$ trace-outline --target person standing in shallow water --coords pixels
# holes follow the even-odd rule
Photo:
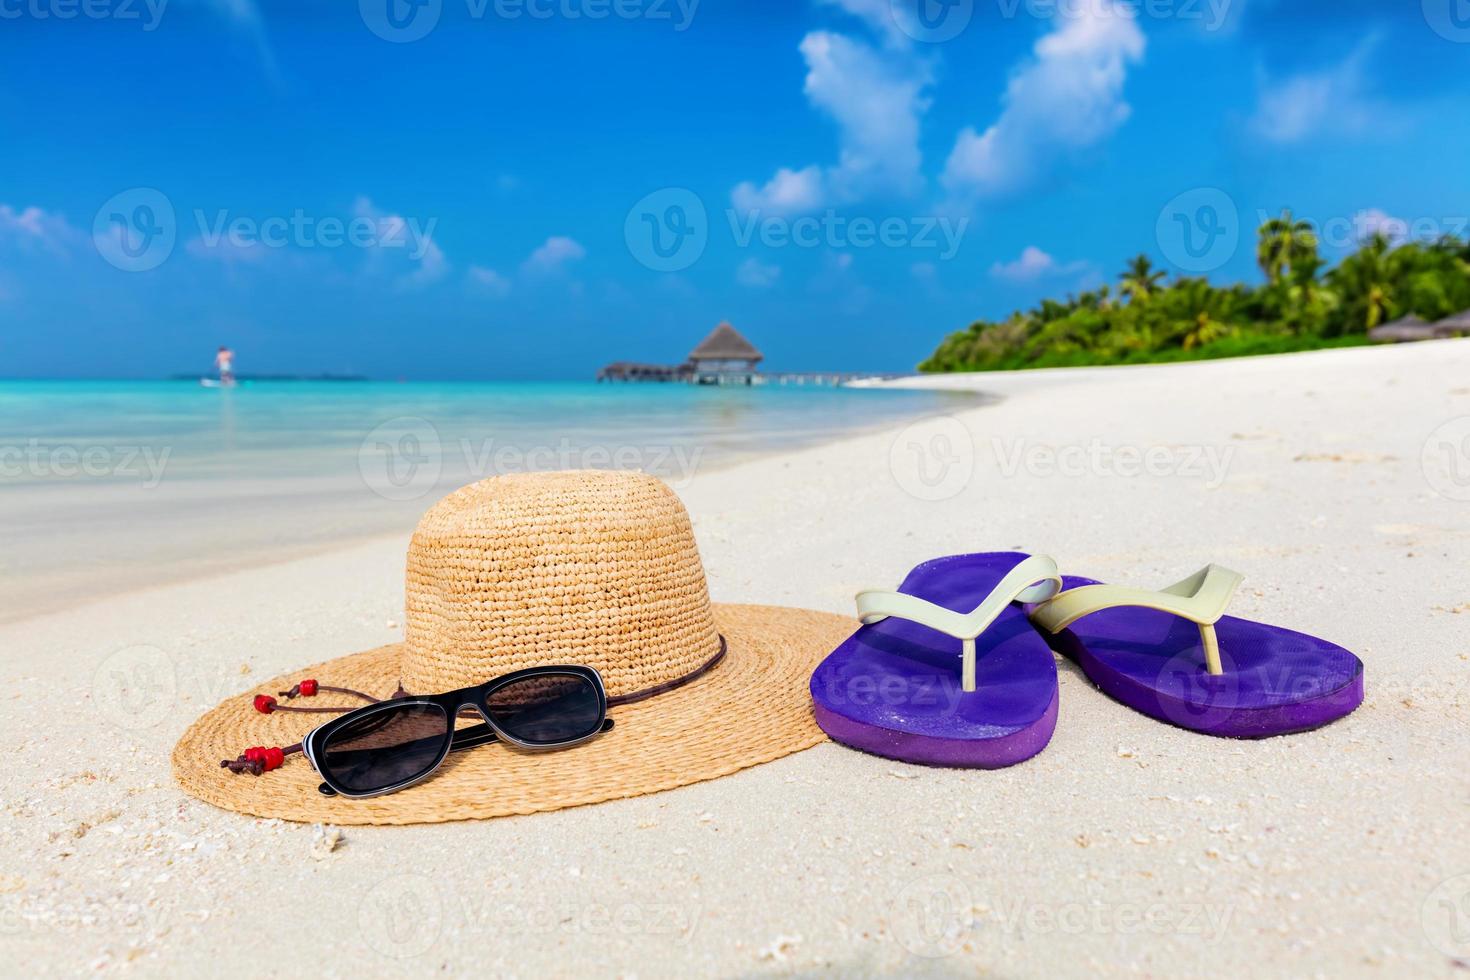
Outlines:
[[[234,352],[226,346],[222,345],[218,349],[215,362],[221,384],[230,385],[235,383],[233,367]]]

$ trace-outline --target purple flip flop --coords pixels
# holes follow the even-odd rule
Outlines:
[[[832,739],[863,751],[908,762],[955,767],[997,768],[1016,764],[1039,753],[1050,740],[1056,723],[1058,696],[1055,658],[1045,641],[1030,624],[1018,602],[1039,602],[1056,594],[1062,583],[1051,558],[1013,553],[985,553],[934,559],[913,569],[897,592],[867,591],[857,597],[862,626],[815,669],[810,684],[816,722]]]
[[[1157,592],[1106,585],[1087,578],[1066,576],[1063,593],[1026,609],[1034,624],[1052,635],[1052,647],[1076,663],[1102,692],[1146,715],[1183,728],[1221,737],[1257,738],[1315,729],[1352,712],[1364,699],[1363,663],[1351,652],[1324,639],[1222,614],[1243,577],[1213,564],[1181,582]]]

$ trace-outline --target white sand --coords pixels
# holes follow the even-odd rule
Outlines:
[[[1052,745],[1035,760],[997,773],[910,768],[830,744],[730,778],[649,797],[523,818],[411,828],[349,828],[335,850],[313,849],[313,829],[226,814],[181,795],[167,773],[170,747],[195,714],[260,678],[397,637],[406,533],[291,562],[109,599],[0,627],[0,970],[13,975],[83,971],[287,976],[854,973],[924,975],[1450,975],[1470,953],[1469,732],[1466,681],[1470,660],[1470,501],[1436,459],[1470,468],[1470,441],[1420,458],[1435,428],[1470,414],[1470,340],[1193,365],[938,379],[1003,392],[1007,401],[908,433],[872,435],[699,477],[685,492],[717,599],[802,605],[845,613],[856,588],[894,584],[919,559],[970,550],[1042,550],[1076,573],[1159,586],[1214,560],[1247,573],[1236,612],[1327,636],[1357,651],[1367,665],[1368,700],[1354,716],[1318,732],[1258,742],[1220,741],[1170,728],[1116,705],[1063,664],[1060,721]],[[1007,462],[1035,447],[1065,448],[1064,471]],[[1128,448],[1154,451],[1152,473],[1125,475]],[[912,445],[933,446],[924,484]],[[1217,486],[1205,463],[1229,461]],[[119,701],[121,680],[142,695]]]

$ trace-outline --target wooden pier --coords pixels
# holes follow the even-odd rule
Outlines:
[[[719,386],[839,386],[859,381],[887,380],[905,375],[845,372],[761,372],[757,366],[764,358],[762,353],[727,322],[722,322],[693,350],[685,362],[673,366],[622,361],[607,365],[598,372],[597,381],[677,383]]]

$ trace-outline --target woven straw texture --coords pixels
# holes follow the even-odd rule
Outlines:
[[[690,673],[718,652],[718,643],[703,570],[687,514],[673,491],[655,477],[609,471],[517,474],[471,484],[448,496],[424,515],[412,539],[407,565],[404,688],[414,692],[437,692],[462,688],[517,669],[551,663],[581,663],[598,669],[611,696],[650,688]]]
[[[812,746],[825,738],[813,720],[807,687],[811,671],[855,626],[844,617],[781,607],[711,605],[686,512],[664,484],[643,475],[592,472],[505,476],[463,488],[431,509],[413,537],[408,558],[406,641],[291,672],[226,701],[203,716],[185,733],[172,754],[174,774],[186,792],[214,805],[263,817],[342,824],[409,824],[524,814],[647,794],[729,774]],[[218,765],[251,745],[290,745],[333,715],[257,714],[250,705],[256,693],[275,694],[305,677],[386,697],[401,679],[410,691],[430,693],[465,687],[532,664],[583,663],[599,669],[612,696],[651,687],[693,671],[715,654],[721,634],[728,640],[728,655],[715,669],[687,685],[640,703],[613,708],[614,730],[578,747],[536,753],[493,744],[452,755],[431,779],[395,794],[364,800],[327,798],[316,792],[320,779],[300,754],[264,776],[234,775]],[[303,705],[352,704],[352,700],[324,693]]]

